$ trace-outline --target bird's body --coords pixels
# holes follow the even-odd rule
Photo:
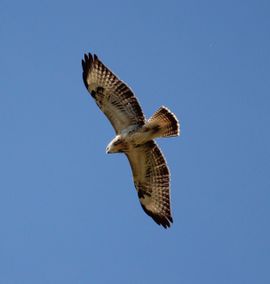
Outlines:
[[[83,79],[86,87],[100,108],[108,118],[112,124],[116,132],[116,137],[107,145],[106,153],[122,153],[126,154],[132,169],[134,183],[143,209],[149,215],[153,218],[155,222],[167,229],[173,221],[170,206],[170,174],[165,160],[158,146],[154,141],[155,138],[177,136],[180,132],[179,124],[177,118],[165,107],[161,107],[150,119],[146,120],[139,104],[132,91],[125,83],[121,81],[94,55],[87,54],[82,62],[83,70]]]

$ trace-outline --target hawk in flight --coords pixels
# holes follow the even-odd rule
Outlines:
[[[83,74],[83,80],[86,87],[100,109],[107,117],[111,123],[116,133],[116,137],[107,145],[106,153],[123,153],[127,156],[132,170],[134,182],[142,208],[158,225],[162,225],[165,228],[169,227],[173,221],[170,205],[170,174],[164,157],[160,149],[154,141],[155,138],[177,136],[181,133],[179,123],[175,115],[167,108],[163,106],[158,109],[150,119],[146,119],[138,102],[131,89],[112,72],[99,60],[97,56],[89,53],[85,55],[82,61]]]

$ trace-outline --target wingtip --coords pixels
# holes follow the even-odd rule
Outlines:
[[[146,214],[150,216],[156,223],[166,229],[170,227],[173,222],[173,219],[170,214],[166,215],[156,214],[147,209],[141,202],[141,205]]]
[[[155,214],[151,215],[151,216],[156,223],[166,229],[171,227],[171,226],[173,222],[173,220],[171,216],[169,215],[170,216],[158,215],[153,215]]]
[[[84,62],[86,62],[93,61],[93,57],[91,53],[89,51],[88,53],[84,53],[84,59],[83,57]]]
[[[170,228],[171,224],[168,220],[169,219],[164,218],[164,220],[162,220],[162,222],[158,225],[160,225],[164,228],[166,229]]]
[[[83,76],[83,80],[86,87],[87,88],[88,88],[87,79],[87,75],[90,71],[92,67],[93,62],[93,58],[91,53],[85,53],[84,55],[84,59],[82,59]]]
[[[98,60],[98,58],[96,54],[91,55],[93,54],[89,52],[88,53],[84,53],[84,58],[82,60],[82,66],[84,70],[84,71],[91,68],[91,67],[93,63],[93,61]]]

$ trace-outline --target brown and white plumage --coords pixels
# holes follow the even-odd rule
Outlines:
[[[142,208],[158,224],[166,228],[173,222],[170,205],[170,174],[165,160],[159,148],[153,139],[159,137],[169,137],[179,135],[179,124],[177,118],[167,108],[162,107],[147,121],[137,100],[130,88],[125,83],[120,80],[100,61],[96,55],[92,56],[89,52],[82,61],[83,73],[83,80],[86,87],[96,102],[99,107],[109,119],[115,130],[116,136],[107,147],[107,153],[114,153],[121,152],[125,153],[130,163],[132,170],[134,182]]]
[[[100,108],[108,118],[113,126],[117,134],[119,134],[125,129],[132,125],[140,126],[144,124],[145,119],[143,113],[139,104],[132,91],[125,83],[120,80],[98,59],[96,55],[93,56],[90,54],[85,56],[84,61],[82,61],[83,71],[83,79],[86,87]]]
[[[132,169],[135,187],[138,193],[138,197],[145,212],[153,218],[155,222],[168,228],[173,221],[170,208],[170,174],[164,158],[160,150],[154,141],[152,140],[138,147],[135,147],[130,151],[126,153]]]

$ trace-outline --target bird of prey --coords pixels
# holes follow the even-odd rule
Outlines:
[[[124,153],[128,158],[133,174],[133,179],[141,205],[144,210],[157,224],[167,228],[173,223],[170,205],[170,174],[164,156],[154,140],[159,137],[168,137],[177,136],[181,133],[179,123],[175,115],[167,108],[163,106],[158,109],[150,119],[146,120],[138,101],[129,87],[122,81],[94,55],[89,53],[84,55],[84,60],[82,60],[83,75],[83,80],[86,87],[100,109],[107,117],[111,123],[116,133],[116,137],[109,143],[106,149],[106,153]]]

